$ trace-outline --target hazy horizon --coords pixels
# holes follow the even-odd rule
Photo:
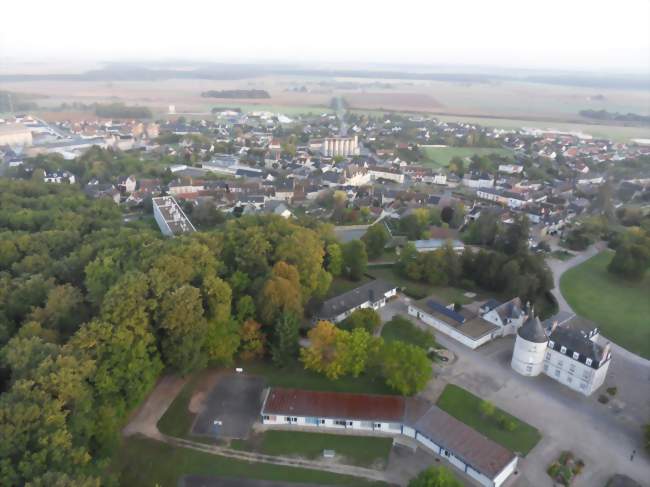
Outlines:
[[[84,63],[178,61],[270,64],[274,63],[434,67],[456,69],[481,69],[577,71],[635,75],[650,73],[650,2],[643,0],[621,0],[612,8],[611,2],[597,1],[560,2],[556,0],[523,4],[510,0],[492,2],[462,1],[451,5],[421,4],[412,0],[401,1],[398,9],[376,3],[364,4],[331,0],[325,8],[291,0],[272,3],[253,0],[244,4],[204,5],[197,0],[187,0],[181,4],[135,3],[117,0],[109,6],[93,7],[78,0],[64,0],[55,4],[38,0],[27,3],[12,2],[2,7],[8,20],[0,33],[0,63],[65,62]]]

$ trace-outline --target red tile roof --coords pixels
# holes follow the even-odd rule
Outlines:
[[[344,393],[322,392],[292,389],[271,388],[263,408],[262,414],[283,415],[293,415],[305,417],[352,419],[357,420],[402,422],[404,416],[405,404],[404,398],[397,396]]]

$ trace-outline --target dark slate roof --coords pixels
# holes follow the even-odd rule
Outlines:
[[[378,279],[369,282],[357,288],[325,301],[321,307],[319,315],[324,318],[333,318],[346,311],[356,307],[368,301],[374,302],[383,297],[386,292],[396,288],[396,286],[385,281]]]
[[[414,428],[421,434],[448,450],[478,471],[493,479],[515,458],[514,453],[494,442],[475,430],[461,422],[436,406],[432,406],[426,414],[415,423]]]
[[[573,357],[574,352],[579,354],[578,361],[585,363],[587,359],[591,359],[591,367],[597,369],[611,358],[609,351],[603,361],[604,348],[599,345],[590,339],[589,335],[586,331],[579,329],[575,329],[568,326],[557,326],[551,333],[549,338],[553,343],[552,348],[569,357]],[[564,346],[565,352],[561,351]]]
[[[530,342],[537,343],[545,343],[548,339],[540,320],[531,313],[527,319],[517,332],[520,337]]]

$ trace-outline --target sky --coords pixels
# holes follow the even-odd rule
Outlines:
[[[54,61],[75,60],[92,61],[188,59],[221,62],[281,62],[306,63],[475,65],[501,67],[620,72],[650,72],[650,0],[457,0],[453,1],[413,0],[326,0],[243,0],[239,1],[191,0],[112,0],[108,2],[93,0],[3,0],[0,34],[0,61]]]

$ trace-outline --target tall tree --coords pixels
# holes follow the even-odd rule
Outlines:
[[[299,348],[299,321],[295,315],[291,313],[283,313],[275,323],[273,344],[271,349],[272,359],[275,364],[281,367],[288,365],[297,357]]]
[[[443,467],[430,467],[420,473],[420,474],[409,482],[408,487],[463,487],[463,484],[455,478],[453,474],[447,469]]]
[[[326,267],[327,271],[334,277],[338,276],[342,273],[343,267],[343,255],[341,247],[338,243],[333,242],[328,245],[326,249],[326,259],[325,257]]]
[[[389,240],[390,236],[386,228],[383,223],[377,223],[377,224],[370,226],[362,238],[362,239],[366,246],[367,253],[369,258],[373,259],[381,256],[385,247]]]
[[[361,240],[353,240],[345,244],[343,248],[344,263],[348,276],[353,280],[360,280],[363,276],[367,267],[368,257],[366,252],[365,245]]]
[[[432,368],[431,363],[423,349],[400,341],[392,341],[385,344],[381,352],[382,372],[388,385],[403,395],[412,395],[424,389],[432,374]]]
[[[301,317],[303,312],[302,305],[302,298],[298,272],[296,268],[284,262],[280,261],[275,264],[270,276],[265,283],[259,296],[258,301],[259,316],[264,323],[269,324],[273,323],[281,314],[289,312]]]
[[[346,373],[347,358],[342,348],[342,339],[346,332],[338,328],[329,321],[320,321],[316,326],[309,331],[308,336],[310,343],[310,347],[300,349],[300,357],[306,369],[325,374],[329,379],[334,380],[338,378]]]
[[[161,304],[161,316],[159,325],[162,335],[161,345],[163,359],[166,365],[184,374],[201,367],[206,363],[207,357],[205,347],[205,343],[208,327],[204,316],[199,289],[189,285],[184,285],[167,295]]]
[[[242,324],[240,332],[241,340],[240,357],[244,360],[250,360],[260,358],[264,355],[265,351],[266,337],[262,331],[261,324],[252,319],[248,319]]]

